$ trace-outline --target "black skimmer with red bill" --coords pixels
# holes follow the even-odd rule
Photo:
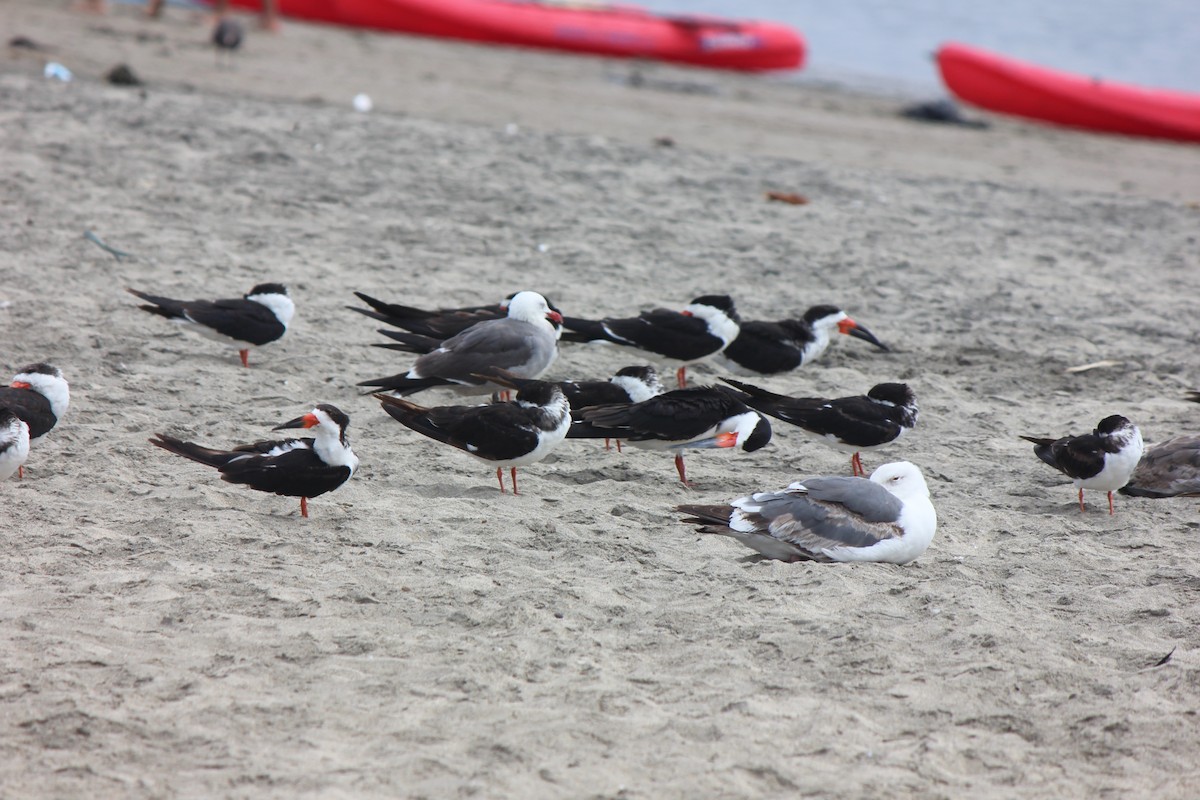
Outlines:
[[[30,438],[28,424],[13,411],[0,405],[0,481],[4,480],[20,470],[28,456]]]
[[[729,536],[767,558],[783,561],[910,563],[924,553],[935,535],[938,520],[921,469],[908,462],[896,462],[879,466],[868,479],[857,477],[818,477],[798,481],[779,491],[756,493],[736,499],[725,505],[681,505],[675,510],[691,515],[682,522],[700,525],[699,532]]]
[[[455,447],[496,468],[500,491],[504,493],[503,468],[510,468],[514,496],[517,492],[517,468],[540,461],[562,442],[571,424],[570,406],[561,388],[556,384],[531,380],[520,388],[513,401],[470,406],[423,407],[404,399],[381,394],[375,395],[389,415],[405,426],[425,436]]]
[[[1092,433],[1077,436],[1069,435],[1058,439],[1024,436],[1020,438],[1034,444],[1034,453],[1044,462],[1070,477],[1077,488],[1080,510],[1084,512],[1083,489],[1101,490],[1107,493],[1110,515],[1114,513],[1112,493],[1129,483],[1143,454],[1144,446],[1139,429],[1126,417],[1113,414],[1100,421]]]
[[[1141,458],[1128,484],[1118,490],[1123,494],[1149,498],[1166,498],[1184,496],[1200,496],[1200,434],[1190,434],[1172,438],[1147,448]]]
[[[509,304],[516,293],[511,294],[501,302],[487,305],[430,310],[382,301],[360,292],[353,293],[371,308],[365,309],[353,306],[347,308],[387,324],[433,340],[445,340],[460,333],[477,323],[506,317]],[[552,323],[559,337],[563,331],[561,320]],[[562,313],[547,297],[547,304],[550,310]]]
[[[185,326],[206,337],[237,348],[244,367],[248,367],[249,348],[265,345],[278,340],[285,334],[296,309],[286,287],[277,283],[258,284],[241,298],[185,301],[151,295],[131,288],[126,290],[148,303],[139,308]]]
[[[885,351],[890,350],[868,330],[848,316],[843,310],[831,305],[811,306],[800,319],[786,319],[775,322],[761,321],[742,321],[738,337],[715,358],[716,362],[735,374],[761,375],[774,374],[794,370],[819,357],[829,346],[833,334],[840,333],[866,341]]]
[[[686,367],[719,353],[738,337],[739,319],[732,299],[726,295],[706,295],[695,299],[681,311],[659,309],[643,312],[636,318],[609,318],[594,320],[566,317],[563,323],[568,332],[563,335],[564,340],[579,342],[605,341],[638,348],[684,363],[677,371],[677,381],[680,388],[686,388]]]
[[[407,372],[388,377],[364,381],[357,385],[380,388],[405,395],[438,386],[451,386],[466,394],[485,394],[494,391],[497,385],[479,376],[491,374],[497,367],[523,378],[537,378],[552,364],[557,355],[557,337],[552,323],[562,322],[561,314],[551,309],[540,293],[518,292],[509,303],[507,317],[478,323],[441,343],[439,347],[419,357]]]
[[[688,449],[740,448],[748,453],[766,446],[771,441],[771,426],[765,418],[735,397],[735,393],[722,387],[694,387],[674,390],[635,404],[605,405],[581,409],[567,434],[568,438],[617,438],[642,449],[674,451],[677,473],[685,486],[690,486],[686,476],[683,454]]]
[[[68,409],[70,397],[69,386],[60,369],[47,363],[34,363],[21,368],[13,377],[9,387],[0,387],[0,407],[7,408],[28,425],[30,441],[36,441],[52,430]],[[23,478],[23,465],[17,465],[18,476]]]
[[[163,449],[217,469],[224,481],[283,496],[299,497],[302,517],[308,518],[307,500],[336,489],[352,476],[359,463],[350,446],[347,430],[349,417],[333,405],[319,404],[308,413],[275,427],[274,430],[306,429],[315,434],[313,438],[261,441],[224,450],[211,449],[159,433],[149,442]]]
[[[892,442],[917,424],[918,410],[915,395],[907,385],[899,383],[876,384],[866,395],[830,399],[815,397],[793,397],[777,394],[753,385],[730,379],[721,379],[743,392],[742,399],[750,406],[761,412],[797,426],[816,439],[839,450],[852,454],[851,462],[853,476],[866,476],[861,460],[861,451],[876,449]]]

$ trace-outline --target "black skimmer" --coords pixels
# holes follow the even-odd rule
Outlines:
[[[9,387],[0,387],[0,407],[6,407],[27,424],[29,440],[36,441],[53,429],[69,407],[69,387],[59,368],[46,363],[34,363],[21,368],[14,376]],[[23,465],[17,465],[18,476],[23,478]]]
[[[700,525],[699,532],[729,536],[769,559],[785,561],[910,563],[925,552],[936,532],[937,519],[921,469],[908,462],[896,462],[879,466],[868,479],[857,477],[818,477],[795,482],[782,491],[757,493],[731,501],[728,505],[680,505],[677,510],[691,516],[681,521]]]
[[[211,40],[219,55],[220,51],[232,52],[240,47],[244,39],[244,30],[241,24],[234,20],[223,16],[214,27]]]
[[[654,366],[627,366],[617,371],[614,376],[606,380],[557,381],[553,383],[561,388],[569,403],[573,414],[585,408],[599,405],[639,403],[663,393],[663,387]],[[512,388],[521,389],[533,380],[520,378],[503,370],[494,370],[489,374],[512,384]]]
[[[743,400],[750,406],[761,412],[797,426],[813,437],[839,450],[853,454],[851,459],[853,476],[866,476],[861,460],[861,451],[881,447],[895,440],[917,424],[918,410],[915,395],[907,385],[898,383],[877,384],[864,396],[855,396],[832,399],[791,397],[777,394],[753,385],[730,379],[723,380],[745,393]]]
[[[557,337],[552,323],[562,322],[561,314],[550,309],[545,299],[537,292],[518,292],[509,304],[507,317],[478,323],[445,341],[437,348],[419,357],[406,373],[361,382],[357,385],[386,389],[405,395],[436,386],[452,386],[467,394],[485,394],[494,390],[494,384],[479,376],[491,374],[498,367],[522,378],[537,378],[552,364],[557,355]]]
[[[309,429],[315,437],[277,441],[261,441],[227,450],[211,449],[159,433],[149,442],[165,450],[218,469],[224,481],[283,496],[300,497],[301,517],[308,517],[307,499],[316,497],[338,488],[352,476],[359,463],[350,446],[347,431],[350,418],[334,406],[320,403],[307,414],[277,426],[272,430]]]
[[[642,449],[675,451],[675,467],[681,480],[688,487],[683,456],[685,450],[741,447],[744,452],[754,452],[771,441],[771,426],[765,418],[735,397],[735,393],[721,387],[695,387],[674,390],[635,404],[605,405],[582,409],[567,435],[571,438],[618,438]]]
[[[716,362],[735,374],[766,375],[794,370],[819,357],[829,346],[832,334],[839,333],[866,341],[885,351],[890,350],[868,330],[849,317],[843,310],[831,305],[812,306],[800,319],[786,319],[775,322],[759,321],[742,321],[738,337],[717,356]]]
[[[1083,489],[1107,491],[1110,515],[1114,513],[1113,492],[1128,484],[1143,454],[1143,442],[1139,429],[1124,416],[1112,415],[1101,420],[1092,433],[1079,436],[1068,435],[1057,439],[1021,436],[1021,438],[1034,444],[1034,453],[1044,462],[1070,477],[1078,489],[1080,511],[1084,511]]]
[[[509,304],[516,293],[510,295],[501,302],[487,305],[429,310],[382,301],[360,292],[353,293],[371,308],[365,309],[353,306],[347,308],[387,324],[433,340],[445,340],[460,333],[477,323],[506,317]],[[557,336],[561,336],[562,324],[561,319],[556,322],[552,321]],[[561,312],[547,297],[547,306],[553,311]]]
[[[5,407],[0,407],[0,481],[4,480],[21,469],[29,453],[29,425],[13,411]]]
[[[654,366],[625,366],[607,380],[555,381],[563,391],[570,405],[574,419],[579,419],[578,412],[585,408],[600,405],[629,404],[641,402],[663,393],[664,389]],[[491,373],[503,379],[517,389],[530,382],[503,371]],[[609,439],[605,439],[605,448],[609,448]],[[617,447],[620,453],[621,444],[618,438]]]
[[[570,406],[562,390],[557,384],[531,380],[520,388],[514,401],[472,406],[423,407],[404,399],[381,394],[376,395],[386,412],[403,425],[430,438],[453,446],[496,468],[500,491],[504,493],[503,468],[510,468],[514,496],[518,494],[517,467],[541,461],[563,440],[571,424]]]
[[[636,318],[590,320],[566,317],[562,322],[568,331],[563,337],[567,341],[583,342],[606,341],[625,346],[631,346],[685,363],[676,371],[679,388],[686,388],[686,366],[719,353],[737,338],[739,330],[739,319],[732,299],[725,295],[708,295],[696,298],[682,311],[659,309],[643,312]]]
[[[1181,496],[1200,496],[1200,433],[1176,437],[1157,444],[1145,450],[1128,484],[1118,490],[1123,494],[1151,498],[1165,498]]]
[[[148,303],[139,308],[187,326],[206,337],[236,347],[244,367],[248,367],[249,348],[275,342],[285,334],[296,309],[285,286],[275,283],[255,285],[243,298],[230,299],[182,301],[148,294],[132,289],[126,290]]]

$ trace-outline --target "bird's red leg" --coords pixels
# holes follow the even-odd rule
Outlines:
[[[678,369],[676,374],[678,386],[680,388],[686,388],[687,384],[686,377],[686,365]]]
[[[511,468],[511,473],[513,492],[514,496],[518,494],[517,483],[517,470],[516,466]]]
[[[303,518],[308,518],[308,514],[307,501],[305,497],[300,498],[301,509],[301,513]]]
[[[622,450],[621,440],[617,438],[616,443],[617,452],[621,454]]]
[[[249,349],[240,349],[239,354],[244,368],[248,368],[248,361]]]
[[[1084,489],[1080,488],[1078,494],[1079,502],[1079,506],[1082,514],[1085,510],[1083,498],[1083,490]]]
[[[608,452],[611,448],[610,442],[610,438],[605,437],[605,448]]]
[[[1108,495],[1108,504],[1109,502],[1110,515],[1114,515],[1113,496],[1113,492],[1109,490]]]
[[[502,468],[498,467],[496,471],[497,478],[499,482],[501,494],[506,492],[503,482],[503,473]]]
[[[18,469],[18,478],[19,480],[23,480],[23,466],[19,466]]]
[[[682,453],[675,456],[675,465],[682,483],[689,488],[692,486],[687,479],[686,476],[684,461]]]

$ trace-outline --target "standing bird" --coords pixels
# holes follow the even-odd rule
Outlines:
[[[839,333],[866,341],[885,351],[890,350],[868,330],[849,317],[843,310],[831,305],[817,305],[808,309],[800,319],[786,319],[775,322],[759,321],[742,321],[738,337],[717,356],[716,362],[735,374],[764,375],[786,372],[800,367],[819,357],[829,346],[832,334]]]
[[[1083,492],[1085,488],[1107,492],[1110,514],[1114,513],[1112,493],[1128,484],[1143,454],[1143,442],[1139,429],[1124,416],[1112,415],[1101,420],[1092,433],[1079,436],[1070,435],[1056,439],[1025,436],[1020,437],[1034,444],[1034,451],[1039,459],[1072,478],[1078,492],[1080,511],[1084,512]]]
[[[334,406],[320,403],[307,414],[277,426],[272,430],[311,429],[316,437],[275,441],[261,441],[227,450],[211,449],[159,433],[149,442],[160,448],[218,469],[223,481],[246,485],[253,489],[285,496],[300,497],[301,517],[308,518],[307,500],[338,488],[352,476],[359,463],[350,446],[347,431],[350,418]]]
[[[656,370],[651,365],[624,367],[606,381],[597,380],[561,381],[555,382],[563,391],[569,402],[573,418],[578,420],[581,409],[599,405],[630,404],[641,402],[661,394],[664,390]],[[501,370],[494,373],[518,389],[531,382],[527,379],[521,379]],[[610,448],[609,439],[605,438],[605,450]],[[621,444],[619,439],[617,445],[619,453]]]
[[[802,480],[776,492],[756,493],[719,506],[681,505],[676,510],[691,516],[681,521],[700,525],[699,532],[729,536],[769,559],[784,561],[909,563],[924,553],[936,532],[937,519],[921,469],[908,462],[894,462],[876,468],[869,480],[858,477],[821,477]]]
[[[285,286],[275,283],[255,285],[243,298],[232,299],[183,301],[148,294],[131,288],[126,290],[148,303],[139,308],[188,327],[206,337],[237,348],[244,367],[248,367],[248,355],[251,347],[265,345],[282,338],[296,310]]]
[[[631,346],[683,362],[676,375],[679,388],[686,388],[686,367],[720,352],[738,337],[740,321],[731,298],[726,295],[709,295],[696,298],[682,311],[659,309],[643,312],[637,318],[590,320],[566,317],[562,322],[569,331],[563,335],[564,340],[579,342],[606,341],[625,346]]]
[[[0,481],[4,480],[21,469],[29,453],[29,425],[14,412],[6,407],[0,407]]]
[[[851,453],[852,475],[865,477],[866,473],[861,461],[861,451],[876,449],[894,441],[915,425],[918,418],[918,409],[914,393],[907,385],[898,383],[877,384],[864,396],[855,396],[832,399],[791,397],[777,394],[753,385],[730,379],[722,379],[744,393],[743,400],[756,410],[797,426],[816,439],[841,451]]]
[[[684,486],[691,486],[686,477],[683,452],[688,449],[707,449],[741,447],[746,453],[758,450],[770,442],[772,433],[768,420],[735,397],[735,393],[722,387],[697,387],[670,391],[639,403],[597,406],[580,410],[567,438],[618,438],[642,449],[675,451],[675,467]]]
[[[13,378],[10,386],[0,388],[0,407],[6,407],[27,424],[29,440],[35,441],[46,435],[57,423],[68,410],[70,397],[69,387],[59,368],[46,363],[34,363],[21,368]],[[23,465],[17,465],[18,478],[23,478]]]
[[[487,305],[429,310],[382,301],[360,292],[353,293],[371,308],[365,309],[353,306],[346,306],[351,310],[390,325],[433,340],[445,340],[460,333],[477,323],[506,317],[509,304],[516,293],[511,294],[501,302]],[[557,336],[561,336],[562,325],[561,320],[553,323]],[[561,311],[547,298],[547,306],[553,311]]]
[[[453,386],[465,394],[484,394],[493,392],[495,384],[482,377],[499,368],[524,378],[538,378],[557,358],[557,338],[553,323],[562,322],[561,314],[550,309],[544,297],[534,291],[518,292],[509,303],[507,317],[478,323],[441,343],[438,347],[419,357],[406,373],[360,382],[360,386],[378,387],[405,395],[436,386]]]
[[[221,53],[227,53],[232,59],[232,54],[240,47],[244,39],[244,30],[241,24],[231,18],[222,16],[217,22],[213,29],[211,41],[215,49],[218,67],[221,63]]]
[[[496,468],[500,491],[504,493],[503,468],[510,468],[514,496],[517,492],[517,468],[543,460],[563,440],[571,424],[570,407],[562,389],[554,383],[530,381],[520,388],[514,401],[474,406],[450,406],[427,408],[397,397],[376,394],[386,412],[403,425],[430,438],[453,446]]]

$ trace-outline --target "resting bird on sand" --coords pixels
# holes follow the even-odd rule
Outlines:
[[[557,358],[557,338],[553,324],[561,321],[561,315],[551,309],[540,293],[518,292],[509,304],[507,317],[478,323],[441,343],[439,347],[417,358],[409,370],[393,376],[361,382],[357,385],[381,388],[405,395],[438,386],[454,387],[464,394],[486,394],[496,390],[496,384],[482,377],[500,368],[523,378],[538,378]]]
[[[387,413],[403,425],[430,438],[455,447],[496,468],[500,491],[504,493],[503,468],[510,468],[514,496],[518,494],[517,483],[517,467],[535,463],[543,459],[561,443],[571,425],[570,406],[558,384],[532,380],[520,388],[514,401],[472,406],[450,406],[427,408],[403,399],[381,394],[375,395]]]
[[[155,446],[217,469],[225,481],[248,486],[253,489],[285,496],[300,497],[301,517],[308,517],[307,500],[338,488],[352,476],[360,461],[351,449],[347,432],[349,418],[334,405],[320,404],[304,415],[275,427],[274,430],[305,429],[312,430],[316,437],[275,441],[261,441],[227,450],[211,449],[162,434],[149,441]]]
[[[210,339],[232,346],[238,350],[243,366],[248,367],[249,349],[278,341],[286,332],[296,310],[285,286],[275,283],[258,284],[241,298],[185,301],[152,295],[133,289],[126,290],[148,303],[138,307],[182,325]]]
[[[734,374],[751,375],[768,375],[794,370],[818,358],[828,348],[833,333],[845,334],[868,342],[885,351],[890,349],[864,327],[853,320],[842,309],[829,305],[818,305],[808,309],[800,319],[786,319],[775,322],[759,321],[742,321],[738,337],[716,357],[716,362]]]
[[[0,406],[8,409],[27,425],[29,442],[36,442],[54,428],[68,409],[70,397],[68,384],[59,368],[47,363],[35,363],[20,368],[8,387],[0,387]],[[23,458],[16,468],[19,478],[23,478]]]
[[[1025,436],[1020,437],[1034,444],[1034,451],[1038,458],[1071,478],[1078,490],[1080,512],[1084,512],[1083,489],[1106,491],[1108,498],[1110,516],[1114,513],[1113,492],[1128,484],[1142,456],[1143,442],[1139,429],[1129,420],[1121,415],[1112,415],[1100,421],[1092,433],[1079,436],[1070,435],[1056,439]]]
[[[676,510],[691,516],[681,521],[700,525],[699,532],[729,536],[768,558],[788,562],[804,561],[833,562],[867,561],[900,564],[911,562],[924,553],[936,532],[937,519],[921,469],[908,462],[895,462],[878,467],[869,479],[854,477],[823,477],[801,480],[780,491],[757,493],[731,501],[727,506],[681,505]]]
[[[748,453],[766,446],[772,438],[771,426],[765,418],[735,397],[736,393],[723,387],[694,387],[670,391],[635,404],[601,405],[580,410],[567,438],[617,438],[642,449],[671,451],[675,453],[675,466],[681,482],[689,488],[683,456],[687,449],[726,449],[738,447]]]
[[[742,399],[750,406],[759,411],[799,427],[815,439],[843,452],[851,453],[852,475],[866,476],[861,460],[861,451],[879,448],[891,443],[915,426],[918,418],[918,409],[914,393],[906,384],[892,383],[876,384],[865,396],[853,396],[833,399],[794,397],[777,394],[753,385],[730,379],[721,379],[743,392]]]
[[[567,341],[583,342],[602,341],[639,348],[683,363],[676,375],[679,388],[686,388],[686,367],[719,353],[738,337],[739,319],[732,299],[726,295],[706,295],[695,299],[681,311],[659,309],[643,312],[636,318],[607,318],[599,320],[564,317],[563,324],[569,331],[562,337]]]
[[[458,334],[479,322],[506,318],[508,311],[508,305],[517,293],[511,294],[501,302],[487,305],[430,310],[383,301],[356,290],[355,295],[371,308],[367,309],[347,305],[350,310],[431,340],[442,341]],[[562,325],[560,320],[553,323],[558,337],[562,332]],[[561,312],[547,297],[547,304],[551,311]]]
[[[1145,450],[1128,484],[1118,490],[1121,494],[1151,498],[1165,498],[1181,496],[1200,496],[1200,434],[1190,434],[1176,437],[1157,444]]]

